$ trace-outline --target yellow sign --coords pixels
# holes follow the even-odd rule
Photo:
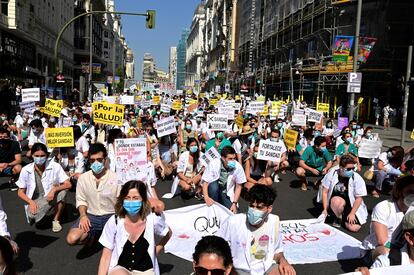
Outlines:
[[[265,96],[258,96],[257,99],[257,101],[262,102],[266,101],[265,100]]]
[[[182,105],[181,101],[174,101],[172,104],[171,110],[172,109],[177,111],[182,109]]]
[[[286,129],[284,133],[284,140],[285,144],[288,149],[294,149],[296,145],[298,134],[298,132],[290,129]]]
[[[365,98],[361,97],[358,99],[358,105],[361,104],[362,104],[362,103],[364,99]]]
[[[46,128],[45,130],[46,140],[47,146],[50,148],[65,147],[73,147],[74,145],[74,138],[73,129],[72,127],[69,127],[65,128]]]
[[[189,100],[189,102],[190,105],[194,104],[198,104],[198,101],[196,99],[193,99]]]
[[[238,95],[236,95],[235,98],[236,102],[238,100],[241,100],[241,97]]]
[[[411,134],[411,139],[413,139],[414,141],[414,128]]]
[[[222,96],[223,99],[226,99],[227,97],[227,93],[224,93]]]
[[[93,105],[93,118],[94,122],[99,123],[111,125],[121,126],[123,125],[124,117],[124,112],[125,106],[123,105],[106,103],[104,102],[94,102]]]
[[[218,100],[216,97],[215,99],[213,98],[211,99],[210,100],[210,105],[214,106],[217,105],[218,101]]]
[[[242,116],[238,116],[235,120],[236,125],[241,129],[243,126],[244,120]]]
[[[63,107],[63,100],[55,100],[47,98],[46,98],[44,110],[44,113],[56,117],[60,117],[60,114]]]
[[[161,100],[161,97],[159,96],[153,96],[152,101],[152,105],[159,105]]]
[[[191,95],[193,93],[191,89],[187,90],[186,89],[186,94],[189,95]]]
[[[205,93],[199,93],[198,97],[200,98],[204,98],[205,97]]]
[[[139,102],[140,101],[142,100],[142,96],[135,96],[135,101]]]
[[[320,112],[329,112],[329,103],[318,103],[317,106],[317,111]]]
[[[264,106],[264,111],[259,114],[263,116],[268,116],[269,114],[269,109],[267,105]]]

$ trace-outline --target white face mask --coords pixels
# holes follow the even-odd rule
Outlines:
[[[404,203],[407,207],[414,206],[414,194],[411,194],[409,195],[404,198]]]

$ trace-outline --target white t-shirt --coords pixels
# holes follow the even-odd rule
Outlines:
[[[371,220],[372,220],[370,228],[370,234],[364,239],[363,244],[364,249],[374,249],[378,245],[375,234],[373,230],[372,222],[374,221],[382,224],[386,226],[388,230],[388,237],[387,242],[393,242],[397,237],[393,232],[399,232],[399,230],[395,231],[400,224],[404,216],[404,212],[400,211],[396,203],[388,200],[384,200],[376,205],[373,210]]]
[[[76,142],[75,144],[77,151],[82,153],[89,151],[89,144],[87,140],[84,136],[81,136]]]

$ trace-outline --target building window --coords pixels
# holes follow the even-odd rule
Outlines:
[[[1,13],[7,16],[8,14],[8,8],[9,0],[2,0],[0,1],[1,7]]]
[[[109,48],[109,45],[107,41],[104,41],[104,48],[107,49]]]

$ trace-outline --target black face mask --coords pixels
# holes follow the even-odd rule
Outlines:
[[[5,147],[9,146],[10,143],[11,145],[11,140],[9,139],[0,139],[0,146]]]

